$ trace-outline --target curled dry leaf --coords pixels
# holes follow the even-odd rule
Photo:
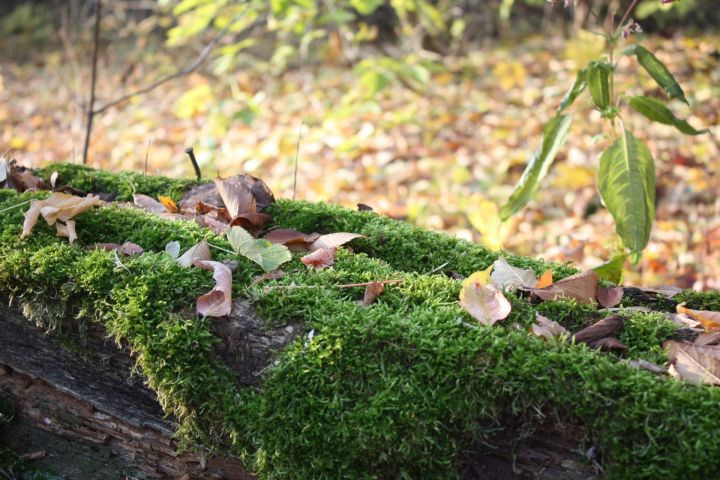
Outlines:
[[[200,315],[208,317],[220,317],[229,315],[232,309],[232,274],[229,268],[220,262],[210,261],[194,260],[193,265],[199,268],[213,271],[213,278],[216,283],[215,287],[209,292],[197,298],[196,305],[197,311]]]
[[[697,321],[704,327],[706,331],[713,331],[720,330],[720,312],[689,309],[685,307],[685,302],[684,302],[676,306],[677,313],[685,314]]]
[[[204,239],[187,250],[183,255],[176,259],[176,263],[182,267],[186,268],[198,261],[207,261],[211,259],[211,254],[209,245]]]
[[[133,204],[137,207],[148,212],[153,213],[166,213],[167,211],[164,205],[160,202],[156,200],[149,196],[142,194],[133,194]]]
[[[634,359],[627,362],[629,366],[637,369],[644,370],[648,371],[655,374],[663,374],[668,373],[666,369],[654,363],[641,359]]]
[[[506,318],[510,313],[512,308],[509,302],[502,293],[494,285],[483,285],[474,274],[463,282],[463,287],[460,293],[460,303],[467,312],[482,324],[492,326],[498,321]]]
[[[317,240],[321,235],[317,233],[307,234],[291,229],[275,229],[267,233],[263,238],[274,244],[280,244],[288,246],[292,252],[293,248],[304,250],[308,250],[311,244]]]
[[[174,201],[171,197],[159,195],[158,199],[164,207],[168,213],[176,214],[174,213],[180,213],[180,210]]]
[[[694,384],[704,384],[720,385],[720,347],[714,346],[699,346],[673,340],[664,342],[664,346],[667,350],[670,363],[669,373],[678,378],[682,378]]]
[[[610,287],[605,287],[599,286],[597,296],[598,301],[602,306],[606,308],[610,308],[614,307],[620,303],[623,297],[624,291],[623,287],[618,286]]]
[[[597,296],[598,286],[598,275],[593,271],[586,271],[561,280],[545,288],[536,288],[531,290],[533,295],[543,300],[555,300],[563,298],[572,298],[581,303],[590,304],[594,303]]]
[[[537,282],[537,278],[533,270],[520,268],[510,265],[504,257],[500,257],[494,262],[491,276],[492,284],[502,291],[513,291],[519,288],[523,288],[528,289],[536,287]]]
[[[0,186],[13,189],[21,193],[30,190],[39,190],[44,188],[44,183],[43,179],[32,174],[32,171],[22,166],[18,165],[14,159],[8,159],[0,154]]]
[[[244,174],[231,177],[225,179],[217,178],[215,182],[216,189],[232,218],[242,213],[253,213],[260,212],[275,201],[273,194],[263,181],[250,175]]]
[[[627,352],[629,348],[621,342],[615,337],[606,337],[587,343],[590,347],[599,349],[607,352],[616,351]]]
[[[99,249],[109,251],[115,251],[123,254],[127,256],[136,255],[141,255],[144,251],[140,246],[134,243],[125,241],[123,244],[111,243],[96,243],[92,245],[92,249]]]
[[[715,331],[702,333],[695,338],[693,345],[699,346],[703,346],[716,345],[720,344],[720,329]]]
[[[69,220],[64,224],[58,222],[56,223],[57,237],[64,237],[68,238],[70,244],[73,244],[77,237],[75,226],[75,221]]]
[[[334,264],[334,260],[337,249],[336,247],[323,247],[325,248],[320,248],[304,256],[300,259],[302,263],[309,267],[316,269],[321,269],[326,268]]]
[[[381,282],[371,282],[366,286],[362,303],[365,306],[369,306],[373,304],[384,289],[384,284]]]
[[[310,250],[314,251],[322,248],[337,247],[341,246],[357,238],[364,238],[364,235],[345,232],[339,232],[335,233],[322,235],[310,245]]]
[[[193,187],[182,196],[184,197],[180,200],[179,205],[184,211],[196,211],[197,205],[201,203],[214,208],[224,208],[224,204],[213,183],[203,183]]]
[[[58,192],[54,192],[46,200],[33,200],[25,216],[21,238],[24,238],[31,233],[38,220],[40,215],[44,217],[48,224],[53,225],[58,221],[66,223],[74,217],[92,207],[103,203],[98,197],[91,195],[84,197],[80,197]],[[62,232],[58,230],[59,235]]]
[[[531,332],[536,335],[548,340],[564,335],[569,335],[569,332],[560,324],[536,312],[536,322],[531,325]]]
[[[581,330],[573,335],[575,341],[589,344],[607,337],[612,337],[622,330],[624,323],[624,317],[617,315],[613,315],[602,319],[592,325]]]

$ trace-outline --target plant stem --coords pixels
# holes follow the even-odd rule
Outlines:
[[[629,7],[626,11],[619,24],[619,28],[622,28],[626,21],[629,17],[631,13],[634,9],[636,6],[638,2],[638,0],[633,0],[633,1]]]
[[[89,103],[87,109],[86,132],[83,150],[82,163],[87,165],[87,159],[92,130],[93,119],[96,113],[94,110],[96,84],[97,76],[97,66],[99,49],[100,37],[101,10],[102,0],[97,0],[96,6],[93,45],[93,52],[91,76],[90,95]]]

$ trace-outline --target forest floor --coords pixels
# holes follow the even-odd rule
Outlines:
[[[608,260],[619,246],[612,219],[599,203],[594,182],[597,158],[607,144],[598,113],[579,109],[570,136],[536,198],[526,209],[502,226],[496,220],[497,207],[507,199],[529,156],[537,148],[543,123],[550,118],[567,88],[572,84],[576,68],[602,52],[597,38],[589,34],[570,41],[531,37],[520,43],[475,51],[465,57],[443,59],[444,70],[433,73],[420,92],[391,84],[372,97],[352,69],[330,63],[308,66],[279,75],[255,71],[219,76],[207,72],[195,73],[96,117],[89,165],[102,169],[144,171],[147,153],[147,172],[189,177],[193,170],[183,151],[193,145],[206,175],[231,175],[244,171],[262,177],[279,197],[293,197],[293,171],[300,128],[304,125],[299,151],[296,198],[327,201],[353,207],[358,203],[370,204],[378,212],[515,253],[557,261],[573,261],[583,270]],[[692,108],[673,101],[670,108],[697,128],[710,128],[715,136],[683,137],[671,129],[628,113],[627,125],[649,143],[657,162],[658,210],[651,239],[639,266],[627,269],[626,283],[651,286],[671,284],[683,288],[720,289],[720,119],[720,36],[643,38],[642,43],[652,47],[686,89]],[[15,55],[0,59],[0,153],[7,150],[25,166],[41,166],[60,161],[80,161],[84,127],[81,104],[87,95],[89,68],[85,56],[71,50],[56,49],[27,56]],[[127,50],[108,46],[100,59],[99,97],[109,100],[176,69],[174,56],[138,43]],[[619,88],[633,94],[662,95],[648,76],[621,59]]]

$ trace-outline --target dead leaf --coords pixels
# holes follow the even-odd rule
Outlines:
[[[614,307],[620,303],[623,297],[624,291],[623,287],[618,286],[610,287],[605,287],[599,286],[597,296],[598,301],[602,306],[606,308],[610,308]]]
[[[641,359],[635,359],[627,361],[628,365],[634,368],[648,371],[655,374],[663,374],[668,373],[666,369],[654,363]]]
[[[670,364],[669,373],[675,377],[684,379],[695,384],[704,384],[720,385],[720,348],[716,346],[699,346],[673,340],[668,340],[663,345],[668,351],[668,357]]]
[[[676,306],[676,311],[679,313],[685,314],[697,321],[704,327],[706,331],[711,331],[720,330],[720,312],[701,310],[696,310],[685,308],[685,302],[684,302]]]
[[[77,238],[75,227],[75,221],[69,220],[64,224],[60,222],[56,222],[57,237],[65,237],[69,239],[69,243],[72,245]]]
[[[166,213],[167,209],[165,207],[162,203],[146,195],[142,194],[133,194],[133,202],[135,206],[141,209],[151,213]]]
[[[607,337],[613,337],[623,328],[625,318],[619,315],[613,315],[602,319],[592,325],[581,330],[573,335],[574,340],[579,343],[591,343]]]
[[[108,251],[117,251],[127,256],[143,254],[144,250],[140,246],[134,243],[125,241],[123,244],[111,243],[96,243],[92,245],[91,249],[100,249]]]
[[[335,233],[322,235],[310,245],[310,250],[314,251],[322,248],[337,247],[341,246],[357,238],[365,238],[363,235],[345,232],[339,232]]]
[[[169,213],[179,213],[180,211],[177,205],[171,197],[159,195],[158,199],[167,211]]]
[[[373,304],[379,295],[383,292],[384,288],[384,284],[380,282],[372,282],[366,286],[362,303],[365,306],[369,306]]]
[[[51,174],[50,179],[51,189],[55,190],[58,177],[59,177],[59,172],[57,171],[55,171]]]
[[[373,207],[363,203],[358,203],[357,206],[358,211],[374,211]]]
[[[33,200],[25,216],[22,233],[20,238],[24,238],[29,235],[39,219],[39,215],[43,216],[49,225],[53,225],[57,221],[66,223],[74,217],[92,207],[103,203],[100,199],[92,195],[85,197],[80,197],[58,192],[54,192],[46,200]]]
[[[544,288],[552,285],[553,281],[553,269],[548,269],[550,270],[545,271],[542,275],[537,281],[535,288]]]
[[[215,182],[216,189],[220,196],[232,219],[241,213],[253,213],[260,212],[275,201],[273,194],[263,181],[250,175],[243,174],[230,177],[225,179],[217,178]]]
[[[4,187],[13,189],[21,193],[30,190],[39,190],[44,188],[44,180],[32,174],[32,171],[24,167],[18,165],[14,159],[8,159],[0,154],[0,182]]]
[[[720,344],[720,329],[715,331],[702,333],[695,338],[693,345],[699,346],[703,346],[716,345]]]
[[[215,233],[219,235],[223,234],[229,227],[229,225],[212,217],[211,215],[197,215],[193,217],[193,218],[198,225],[208,228]]]
[[[261,233],[265,225],[272,220],[272,216],[268,214],[255,212],[253,213],[249,212],[247,213],[240,213],[231,220],[229,224],[231,226],[239,226],[245,229],[255,237]]]
[[[485,325],[492,326],[498,321],[506,318],[510,313],[512,308],[509,302],[502,293],[494,285],[482,285],[477,279],[473,279],[474,274],[463,282],[463,287],[460,293],[460,303],[465,310],[473,317],[481,323]]]
[[[198,261],[207,261],[211,259],[211,254],[209,245],[204,239],[187,250],[183,255],[176,259],[176,263],[182,267],[186,268]]]
[[[537,283],[537,278],[533,270],[527,269],[523,269],[510,265],[503,256],[494,262],[491,276],[492,284],[502,291],[513,291],[519,288],[531,289],[535,287]]]
[[[213,183],[203,183],[192,188],[187,192],[183,196],[179,203],[182,210],[189,211],[194,211],[199,203],[205,204],[215,208],[224,208],[224,204]]]
[[[590,347],[599,349],[606,352],[617,351],[628,352],[628,347],[621,342],[615,337],[606,337],[587,343]]]
[[[654,288],[642,288],[642,290],[648,293],[653,293],[661,295],[667,298],[671,298],[675,296],[683,291],[681,288],[673,286],[662,286]]]
[[[307,234],[291,229],[275,229],[267,233],[263,238],[275,244],[279,244],[286,245],[291,251],[295,251],[294,248],[298,249],[298,251],[304,250],[308,250],[311,244],[317,240],[321,235],[317,233]]]
[[[229,268],[220,262],[210,261],[194,260],[193,265],[199,268],[213,271],[213,278],[216,283],[215,287],[209,292],[199,297],[196,303],[197,312],[201,315],[207,317],[220,317],[229,315],[232,309],[232,273]]]
[[[304,256],[300,259],[302,263],[311,268],[320,269],[328,267],[334,264],[334,260],[337,249],[336,247],[322,247]]]
[[[569,335],[568,330],[558,323],[536,312],[536,322],[531,325],[531,332],[535,335],[539,336],[548,340],[564,335]]]
[[[561,280],[547,287],[539,289],[535,288],[531,290],[533,295],[543,300],[554,300],[566,298],[572,298],[581,303],[589,304],[593,304],[597,296],[598,286],[598,277],[596,273],[591,270],[574,275]]]

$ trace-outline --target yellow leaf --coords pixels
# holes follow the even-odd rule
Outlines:
[[[685,302],[684,302],[676,306],[677,313],[683,313],[702,324],[706,331],[716,331],[720,330],[720,312],[689,309],[685,307]]]
[[[158,199],[163,205],[168,212],[169,213],[177,213],[180,211],[178,207],[171,197],[159,195]]]
[[[464,280],[463,285],[464,286],[468,285],[472,283],[476,283],[480,285],[480,286],[484,286],[488,284],[493,267],[491,264],[486,270],[480,271],[474,273]]]
[[[535,288],[544,288],[549,286],[552,285],[553,281],[553,271],[554,270],[550,269],[546,271],[545,271],[542,275],[538,280],[536,285]]]

